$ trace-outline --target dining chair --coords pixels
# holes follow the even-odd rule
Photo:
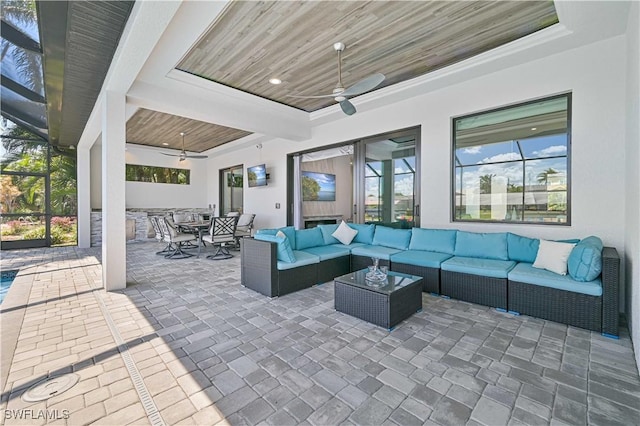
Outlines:
[[[247,237],[251,237],[252,227],[253,229],[253,224],[256,214],[244,214],[244,213],[239,216],[234,235],[235,239],[235,249],[239,250],[240,246],[239,242],[241,238]]]
[[[187,222],[193,222],[194,220],[194,215],[191,213],[173,213],[172,215],[174,223],[178,223],[176,224]]]
[[[165,255],[166,258],[175,259],[180,259],[194,256],[193,254],[185,252],[183,249],[187,248],[185,245],[198,239],[194,234],[179,232],[170,219],[166,217],[162,217],[157,219],[164,236],[164,241],[167,242],[170,249],[169,253]],[[190,248],[198,247],[196,245]]]
[[[203,235],[203,241],[209,242],[214,246],[215,250],[214,254],[207,256],[208,259],[217,260],[227,259],[234,256],[228,251],[228,246],[235,244],[235,230],[238,219],[238,216],[214,217],[212,220],[208,235]]]
[[[170,222],[179,232],[187,234],[191,233],[198,236],[198,232],[190,228],[184,227],[179,224],[184,223],[193,222],[197,221],[198,216],[192,213],[178,213],[174,212],[172,215],[172,219],[173,223]],[[184,247],[187,248],[194,248],[198,246],[191,242],[187,242]]]
[[[165,242],[164,238],[164,234],[160,226],[159,221],[161,218],[157,216],[149,216],[148,218],[154,230],[155,234],[155,239],[159,242]],[[171,252],[171,247],[168,243],[163,250],[156,252],[157,255],[165,255]]]

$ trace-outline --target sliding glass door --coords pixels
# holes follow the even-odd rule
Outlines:
[[[419,227],[419,192],[420,174],[419,167],[420,127],[403,130],[349,142],[342,144],[289,156],[288,223],[307,228],[307,220],[327,220],[336,217],[357,223],[377,223],[396,228]],[[302,183],[310,183],[310,178],[323,181],[318,183],[318,189],[322,189],[327,180],[335,183],[335,198],[328,202],[319,198],[312,200],[302,192],[300,196],[301,202],[295,203],[296,178]],[[299,223],[294,220],[296,209],[301,211]],[[296,173],[295,158],[301,162]],[[303,190],[305,185],[299,185]]]
[[[220,170],[220,206],[219,215],[224,216],[231,212],[243,213],[243,164],[229,168]]]
[[[356,156],[356,168],[359,172],[354,180],[355,184],[356,201],[355,209],[357,222],[364,223],[376,223],[397,228],[410,228],[414,226],[419,227],[419,193],[417,189],[419,181],[419,173],[417,152],[419,145],[419,128],[406,130],[364,139],[359,144]]]

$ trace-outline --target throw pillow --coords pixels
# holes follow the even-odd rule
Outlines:
[[[345,245],[349,245],[355,237],[357,235],[358,231],[348,226],[343,220],[336,230],[331,235],[343,244]]]
[[[602,270],[602,254],[603,244],[601,239],[594,236],[590,236],[581,241],[574,247],[568,260],[568,273],[574,280],[582,282],[592,281],[598,277]]]
[[[575,244],[564,243],[544,240],[540,240],[538,252],[535,261],[532,266],[536,268],[544,269],[562,275],[567,275],[567,261],[575,245]]]

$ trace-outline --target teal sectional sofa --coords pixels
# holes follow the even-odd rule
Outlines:
[[[390,270],[423,277],[423,291],[443,296],[489,306],[516,314],[525,314],[601,332],[606,335],[618,336],[618,308],[619,258],[614,248],[604,247],[597,236],[575,241],[568,260],[568,275],[562,275],[532,266],[537,256],[540,240],[509,233],[478,233],[454,230],[417,228],[399,229],[370,224],[348,224],[358,232],[348,246],[341,243],[332,235],[339,225],[321,225],[313,229],[296,230],[292,227],[258,230],[254,238],[243,238],[241,249],[242,285],[271,297],[279,296],[330,281],[337,276],[372,265],[372,257],[380,258],[379,264],[389,266]]]

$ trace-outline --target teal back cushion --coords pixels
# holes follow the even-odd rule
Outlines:
[[[288,227],[283,227],[278,229],[283,232],[287,237],[291,246],[292,250],[297,250],[296,241],[296,237],[295,230],[294,226],[286,226]]]
[[[443,253],[448,254],[453,254],[455,249],[456,235],[457,230],[422,229],[424,228],[413,228],[409,247],[410,250],[418,250]]]
[[[411,238],[411,229],[396,229],[384,226],[376,226],[373,241],[373,245],[383,246],[403,250],[408,249]]]
[[[352,242],[354,243],[373,244],[373,240],[375,228],[375,224],[360,224],[348,223],[348,226],[358,231],[358,232]]]
[[[603,244],[600,238],[594,236],[590,236],[580,241],[573,249],[568,259],[568,273],[574,280],[582,282],[592,281],[598,277],[602,270],[602,254]]]
[[[325,225],[318,225],[318,228],[321,230],[325,245],[338,244],[341,242],[331,235],[335,232],[339,225],[337,224],[327,224]]]
[[[290,244],[288,238],[278,237],[278,236],[265,233],[255,233],[257,234],[253,237],[257,240],[259,240],[277,243],[277,260],[290,263],[294,263],[296,259]]]
[[[268,229],[264,228],[266,229],[260,229],[256,230],[255,234],[261,234],[272,235],[276,235],[278,231],[278,229]]]
[[[509,260],[507,244],[507,233],[477,233],[461,231],[457,231],[455,251],[454,253],[456,256],[503,260]]]
[[[509,260],[530,263],[534,263],[536,258],[540,242],[539,239],[530,238],[522,236],[516,234],[508,233],[507,238],[508,252]]]
[[[325,245],[323,235],[321,231],[318,227],[308,229],[298,230],[295,231],[296,245],[296,250],[301,250],[312,247],[321,246]]]

